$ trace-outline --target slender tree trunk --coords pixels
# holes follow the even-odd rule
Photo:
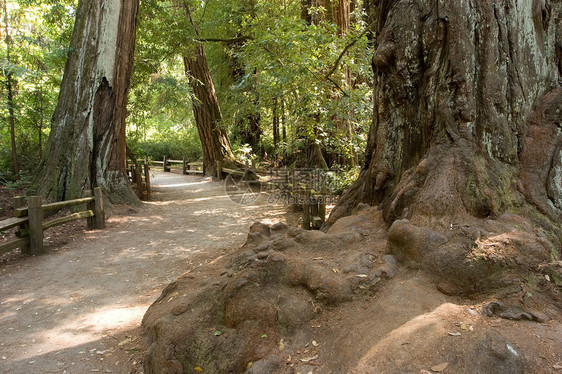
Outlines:
[[[322,149],[318,142],[317,135],[319,133],[318,128],[321,118],[319,113],[309,113],[308,115],[312,124],[312,131],[299,131],[299,129],[294,129],[298,132],[309,134],[305,140],[306,148],[306,154],[305,167],[312,168],[327,168],[327,164],[323,156]],[[301,18],[309,24],[317,25],[325,19],[329,19],[333,16],[332,11],[331,0],[310,0],[310,1],[301,1]],[[322,8],[325,12],[319,12]]]
[[[280,121],[278,110],[279,112],[279,101],[277,97],[273,97],[273,115],[272,119],[273,131],[273,145],[276,150],[280,139],[279,129],[279,125]]]
[[[286,118],[285,105],[285,101],[282,97],[281,102],[281,118],[282,134],[283,148],[285,149],[287,142],[287,133]]]
[[[254,154],[259,154],[257,155],[263,156],[263,148],[260,143],[263,131],[260,124],[261,120],[261,116],[258,110],[259,102],[259,98],[255,97],[253,104],[255,109],[250,112],[247,116],[248,126],[243,133],[243,138],[244,142],[250,145]]]
[[[43,87],[41,84],[39,94],[40,106],[39,111],[40,116],[38,130],[38,138],[39,156],[41,160],[43,156],[43,133],[42,133],[44,125],[44,112],[43,91]]]
[[[338,27],[338,35],[341,36],[345,35],[349,31],[350,25],[350,15],[351,13],[350,0],[338,0],[334,2],[332,9],[333,13],[333,18],[335,23]]]
[[[15,126],[14,98],[12,80],[12,74],[8,73],[6,85],[7,93],[8,93],[7,97],[8,113],[9,113],[8,118],[10,125],[11,154],[13,167],[13,172],[15,177],[19,179],[20,170],[18,158],[16,141]]]
[[[345,36],[349,31],[351,24],[351,5],[350,0],[339,0],[333,4],[333,18],[335,23],[338,27],[338,35],[341,37]],[[336,118],[335,121],[339,131],[349,139],[349,144],[352,144],[352,139],[355,134],[351,121],[340,118]],[[354,149],[351,145],[348,154],[343,155],[346,164],[352,167],[356,167],[358,164],[358,158]],[[342,83],[342,87],[347,88],[351,87],[352,79],[351,73],[349,69],[345,67],[343,67],[344,78]]]
[[[208,175],[216,175],[216,161],[234,161],[234,157],[232,153],[230,144],[225,129],[221,126],[222,115],[208,63],[203,43],[197,43],[193,49],[192,55],[183,57],[185,73],[189,80],[190,86],[193,92],[193,98],[192,103],[194,115],[202,147],[205,169]],[[181,4],[187,17],[194,29],[196,34],[199,35],[199,30],[197,25],[193,21],[188,4],[183,0]]]
[[[61,200],[79,197],[83,190],[91,190],[98,185],[113,202],[138,201],[128,185],[125,168],[126,160],[125,124],[127,95],[131,79],[135,39],[135,31],[139,0],[79,0],[72,41],[57,106],[53,116],[51,131],[43,160],[40,166],[37,183],[41,194],[51,200]]]
[[[205,168],[208,174],[212,175],[216,173],[216,161],[233,160],[234,158],[228,138],[224,129],[221,125],[222,116],[218,100],[215,93],[214,86],[208,65],[203,44],[198,44],[195,48],[194,56],[188,57],[184,57],[185,72],[189,79],[190,85],[193,91],[193,109],[195,120],[202,146]]]
[[[20,170],[17,151],[15,128],[14,96],[13,87],[13,75],[11,66],[8,66],[8,70],[6,78],[7,101],[8,113],[8,120],[10,124],[10,131],[11,153],[14,177],[19,178]],[[11,48],[12,42],[9,30],[9,17],[6,0],[3,3],[5,33],[6,53],[6,57],[8,65],[11,65]]]

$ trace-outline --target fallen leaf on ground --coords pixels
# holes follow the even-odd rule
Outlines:
[[[449,332],[448,334],[452,336],[461,336],[461,333],[459,332]]]
[[[432,367],[431,368],[432,371],[435,372],[441,372],[446,369],[449,364],[449,362],[446,362],[439,364]]]
[[[132,339],[130,338],[128,338],[124,340],[119,343],[118,342],[118,346],[121,346],[128,343],[132,342]]]
[[[203,370],[201,367],[197,366],[192,369],[196,372],[200,373],[204,371]]]
[[[313,361],[314,360],[318,358],[318,355],[313,355],[315,356],[300,359],[300,361],[305,362]]]

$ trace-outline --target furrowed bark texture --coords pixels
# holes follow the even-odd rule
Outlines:
[[[221,126],[222,115],[207,61],[205,50],[203,44],[198,44],[195,47],[193,56],[184,56],[184,63],[186,74],[189,78],[190,85],[193,91],[193,110],[197,128],[202,146],[204,161],[208,175],[216,175],[216,162],[226,160],[234,160],[229,141],[225,131]]]
[[[127,97],[132,71],[135,37],[136,18],[139,4],[139,0],[81,0],[78,6],[75,26],[57,107],[53,116],[51,132],[43,161],[40,166],[38,176],[39,192],[49,200],[62,200],[80,197],[83,190],[92,190],[97,186],[101,187],[112,202],[135,201],[134,194],[128,186],[125,171],[126,156],[125,123]]]
[[[382,206],[387,224],[399,218],[439,220],[456,216],[495,217],[511,208],[518,209],[530,205],[555,223],[562,222],[562,64],[562,2],[545,0],[491,1],[460,0],[456,1],[432,0],[382,0],[375,4],[378,26],[376,48],[372,61],[375,78],[373,119],[366,151],[366,163],[358,181],[346,192],[332,213],[330,223],[347,214],[360,202]]]

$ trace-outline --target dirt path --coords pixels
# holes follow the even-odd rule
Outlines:
[[[153,180],[155,192],[153,201],[131,210],[124,215],[108,218],[106,230],[84,232],[69,244],[36,258],[23,258],[0,268],[0,373],[122,373],[135,372],[140,368],[141,343],[138,337],[138,327],[145,311],[167,284],[181,274],[216,259],[229,250],[244,243],[249,226],[256,220],[267,222],[283,221],[285,212],[282,206],[269,204],[265,195],[252,205],[237,205],[227,196],[222,183],[196,177],[157,172]]]

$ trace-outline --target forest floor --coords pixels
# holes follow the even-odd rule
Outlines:
[[[189,293],[211,289],[215,283],[235,281],[238,274],[226,274],[225,268],[233,258],[255,258],[258,248],[244,246],[252,222],[296,224],[296,218],[285,206],[268,203],[266,194],[250,205],[240,205],[230,200],[222,183],[200,178],[169,173],[155,173],[153,200],[138,207],[116,207],[110,212],[105,230],[87,231],[82,224],[60,231],[47,231],[48,254],[32,258],[10,255],[0,259],[0,373],[142,373],[143,354],[148,347],[141,336],[140,323],[149,306],[155,302],[154,317],[170,318],[172,306]],[[321,308],[305,294],[305,305],[291,304],[295,312],[287,318],[297,320],[314,305],[310,319],[287,336],[268,345],[275,353],[270,361],[256,362],[250,372],[264,374],[281,359],[285,372],[306,374],[469,372],[475,360],[489,359],[489,372],[519,373],[521,358],[531,359],[534,367],[526,372],[547,373],[562,372],[562,325],[559,320],[517,321],[481,314],[482,306],[498,297],[488,296],[469,298],[443,295],[424,271],[399,266],[374,287],[372,293],[361,286],[349,301]],[[386,245],[386,232],[373,230],[377,215],[369,210],[349,220],[329,237],[317,232],[302,233],[282,240],[299,242],[302,247],[285,250],[269,257],[305,258],[304,263],[324,264],[332,275],[346,274],[350,278],[365,279],[363,275],[353,275],[355,271],[363,272],[364,259],[368,258],[370,273],[381,267]],[[241,304],[240,313],[254,313],[248,306],[260,302],[262,294],[257,293]],[[177,291],[170,295],[170,286],[155,304],[165,287],[179,278]],[[208,339],[230,339],[228,331],[219,336],[211,328]],[[249,341],[259,345],[274,337],[263,335]],[[177,316],[195,319],[196,312]],[[272,299],[281,297],[274,289]],[[352,235],[349,228],[359,231]]]
[[[178,276],[210,262],[244,243],[249,226],[256,220],[268,222],[286,221],[284,206],[268,204],[264,195],[252,205],[235,204],[226,194],[223,184],[207,178],[166,173],[156,173],[153,179],[153,200],[137,207],[115,207],[108,212],[107,227],[103,230],[87,231],[83,223],[72,224],[49,230],[45,234],[47,254],[30,258],[14,253],[0,257],[0,374],[51,373],[134,373],[140,369],[143,349],[139,331],[140,322],[148,306],[157,298],[164,287]]]

